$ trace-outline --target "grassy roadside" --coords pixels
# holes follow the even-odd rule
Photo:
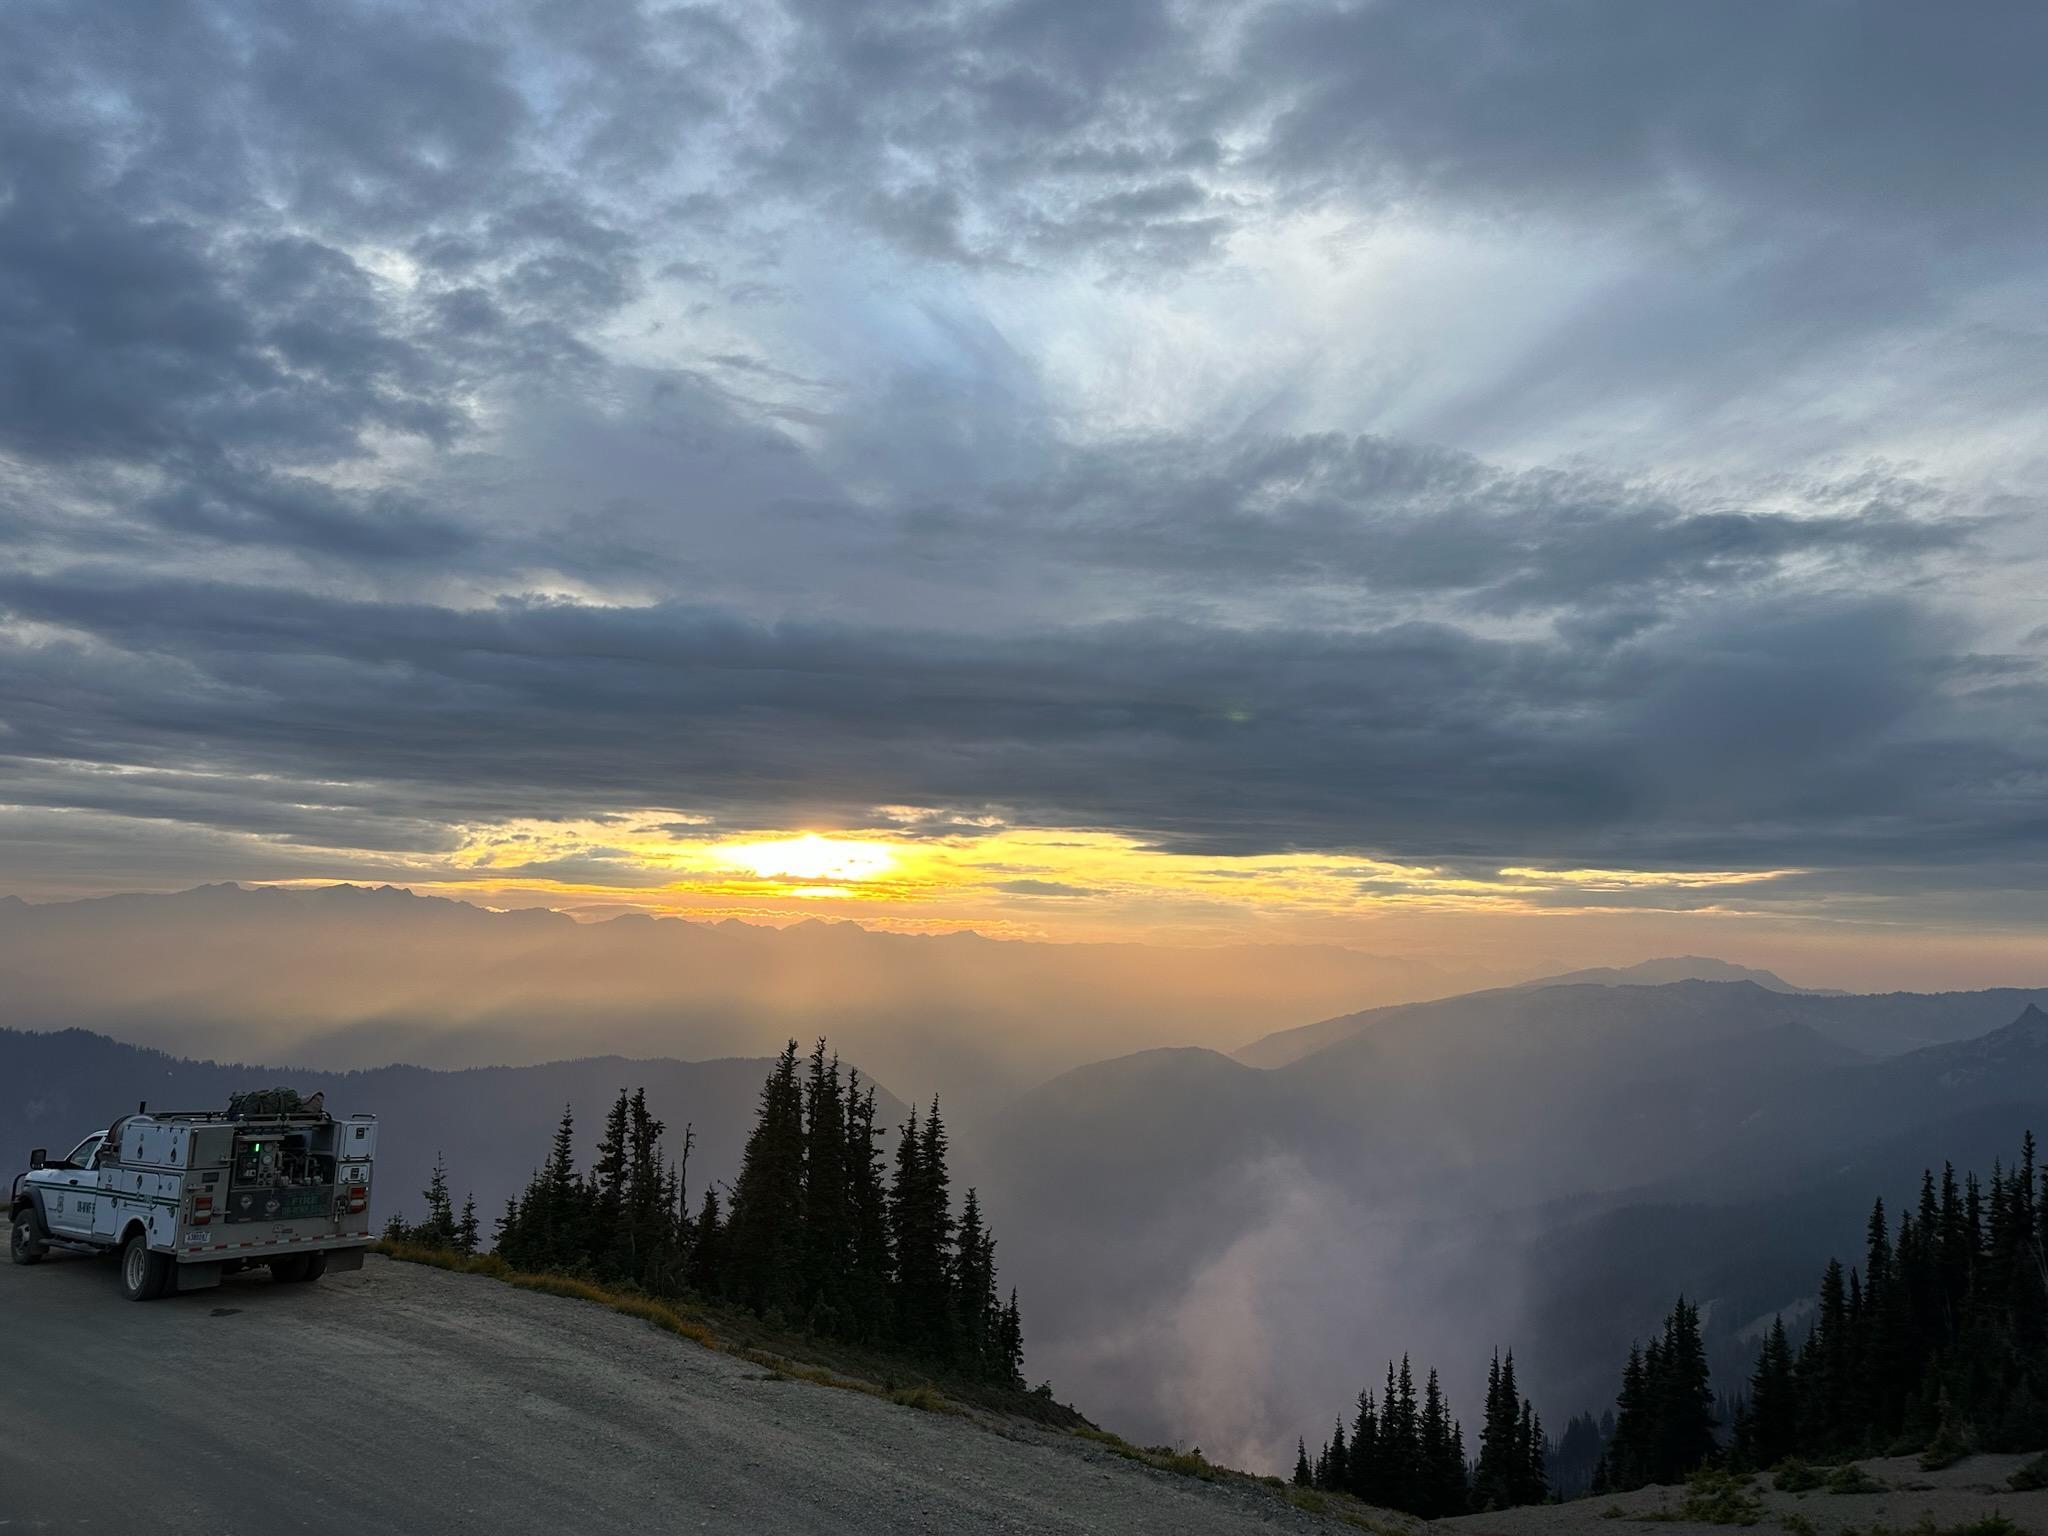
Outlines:
[[[830,1341],[771,1329],[751,1314],[729,1309],[674,1303],[634,1290],[607,1287],[571,1275],[517,1270],[493,1254],[466,1257],[451,1251],[380,1239],[371,1250],[393,1259],[462,1274],[482,1275],[522,1289],[593,1303],[642,1320],[662,1330],[759,1366],[774,1376],[859,1393],[922,1410],[967,1416],[977,1410],[1057,1429],[1093,1428],[1083,1416],[1046,1395],[955,1379],[923,1370],[914,1363]]]
[[[1412,1523],[1341,1496],[1295,1489],[1278,1480],[1212,1464],[1198,1451],[1136,1446],[1041,1392],[1016,1391],[924,1373],[911,1363],[823,1340],[771,1330],[751,1314],[696,1304],[678,1305],[634,1291],[608,1288],[573,1276],[517,1270],[494,1255],[467,1257],[445,1250],[380,1239],[372,1250],[389,1258],[461,1274],[485,1276],[522,1289],[593,1303],[640,1319],[664,1331],[758,1366],[773,1377],[858,1393],[911,1408],[981,1420],[984,1415],[1017,1419],[1097,1445],[1110,1453],[1161,1472],[1256,1487],[1297,1508],[1387,1536],[1416,1529]]]

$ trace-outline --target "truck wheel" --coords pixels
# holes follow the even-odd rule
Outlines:
[[[167,1256],[150,1251],[146,1233],[137,1230],[123,1247],[121,1258],[121,1286],[124,1297],[132,1301],[144,1301],[160,1297],[170,1279],[170,1265]]]
[[[318,1251],[306,1257],[305,1272],[299,1277],[306,1282],[318,1281],[327,1269],[327,1255],[325,1251]]]
[[[306,1279],[307,1260],[305,1255],[294,1255],[267,1261],[274,1283],[294,1283]]]
[[[25,1206],[14,1216],[11,1232],[11,1255],[14,1263],[24,1265],[38,1263],[46,1256],[47,1248],[41,1238],[33,1206]]]

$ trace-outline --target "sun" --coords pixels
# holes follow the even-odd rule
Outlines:
[[[896,853],[882,843],[832,839],[811,832],[791,839],[720,845],[715,852],[726,863],[760,877],[828,881],[842,883],[877,879],[891,871],[896,862]]]

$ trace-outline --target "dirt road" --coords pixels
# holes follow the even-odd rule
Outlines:
[[[1257,1489],[1210,1485],[1134,1465],[1083,1442],[1031,1432],[1008,1438],[950,1417],[783,1379],[602,1308],[372,1257],[362,1271],[300,1286],[273,1285],[264,1274],[233,1277],[218,1289],[137,1305],[120,1299],[109,1262],[55,1253],[40,1267],[0,1266],[0,1531],[476,1532],[499,1536],[577,1531],[1215,1533],[1336,1530]]]

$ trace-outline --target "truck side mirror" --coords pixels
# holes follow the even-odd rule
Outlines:
[[[34,1148],[29,1155],[29,1167],[31,1171],[39,1170],[46,1166],[47,1156],[47,1148]]]

